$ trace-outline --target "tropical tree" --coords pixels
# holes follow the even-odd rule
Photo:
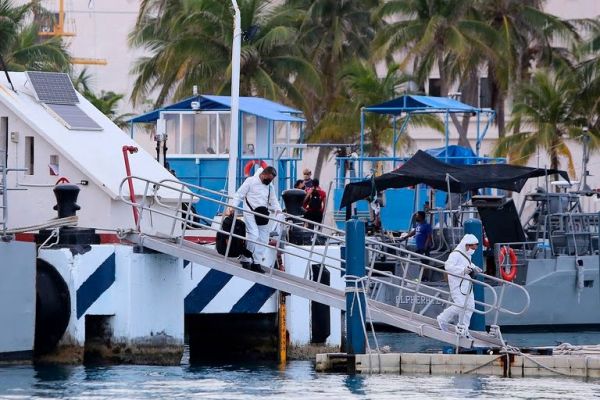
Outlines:
[[[541,67],[548,67],[554,65],[557,61],[563,63],[572,57],[566,46],[570,46],[575,43],[578,38],[574,25],[542,10],[545,0],[511,0],[489,1],[480,0],[478,8],[481,14],[480,18],[488,23],[499,34],[492,45],[493,51],[487,61],[487,76],[492,105],[497,114],[496,119],[500,137],[504,137],[505,129],[505,99],[511,95],[510,87],[528,78],[532,64]],[[559,42],[563,47],[557,46]]]
[[[163,104],[168,97],[179,99],[192,92],[193,85],[199,85],[201,90],[218,93],[230,93],[231,51],[233,28],[233,13],[229,1],[215,0],[144,0],[141,5],[137,23],[129,38],[132,46],[146,49],[151,55],[139,59],[132,71],[136,78],[132,95],[133,103],[140,103],[151,91],[158,90],[157,105]],[[292,78],[300,80],[318,81],[318,76],[310,65],[301,57],[296,44],[296,33],[293,28],[279,24],[283,17],[277,13],[280,7],[268,0],[239,0],[243,37],[241,53],[241,65],[240,94],[245,95],[257,95],[285,102],[301,101],[302,97],[291,82]]]
[[[101,90],[99,94],[94,93],[92,89],[92,77],[85,68],[80,71],[78,75],[71,78],[74,86],[81,94],[114,123],[121,128],[127,127],[127,119],[134,115],[130,113],[118,114],[118,110],[119,102],[124,98],[124,94],[118,94],[114,92]]]
[[[593,147],[600,148],[600,143],[596,140],[600,131],[600,19],[597,18],[591,27],[589,39],[581,42],[577,53],[581,60],[577,66],[577,78],[582,88],[581,93],[577,96],[579,110],[587,119],[587,126],[592,134],[592,143]]]
[[[392,54],[399,53],[403,56],[402,67],[412,65],[417,82],[423,85],[436,69],[439,74],[441,96],[447,96],[452,85],[459,81],[464,91],[462,99],[473,101],[477,96],[477,72],[485,57],[493,52],[491,44],[495,41],[497,34],[490,26],[479,18],[476,11],[477,1],[473,0],[392,0],[382,4],[375,12],[375,18],[390,18],[395,20],[380,30],[374,42],[374,58],[379,59],[389,59]],[[461,124],[453,113],[453,121],[459,133],[459,145],[470,146],[466,136],[470,115],[465,116]]]
[[[374,65],[365,61],[355,61],[343,69],[339,77],[344,86],[344,94],[321,123],[320,134],[333,142],[339,143],[347,141],[356,143],[360,132],[360,114],[363,107],[380,103],[396,97],[399,88],[408,86],[412,81],[412,77],[401,72],[398,64],[389,64],[385,77],[379,77]],[[393,121],[389,116],[375,113],[368,113],[365,117],[365,153],[370,156],[378,156],[385,155],[389,146],[393,144]],[[412,127],[425,126],[430,127],[440,132],[444,132],[443,125],[440,119],[432,115],[416,114],[411,116],[408,125]],[[398,138],[396,147],[408,149],[412,143],[412,139],[407,133]],[[397,127],[403,126],[407,117],[395,117]]]
[[[70,57],[64,43],[60,37],[53,37],[41,40],[38,35],[39,27],[35,24],[25,24],[32,11],[31,3],[15,7],[10,0],[0,0],[0,52],[6,64],[8,69],[16,71],[33,70],[56,71],[68,71],[70,67]]]
[[[517,90],[512,112],[512,118],[507,127],[514,131],[512,135],[503,137],[498,141],[495,151],[495,156],[508,156],[511,163],[520,164],[525,164],[538,149],[546,150],[550,160],[550,168],[560,168],[560,157],[565,157],[570,175],[575,176],[573,157],[565,141],[569,138],[575,138],[580,136],[582,127],[586,125],[586,120],[578,108],[578,96],[582,92],[577,80],[577,75],[573,69],[565,66],[556,72],[550,72],[546,70],[539,70],[533,74],[531,81],[523,82]]]
[[[0,0],[0,53],[4,55],[6,54],[11,44],[15,39],[18,33],[19,28],[25,19],[31,8],[29,4],[18,6],[14,6],[11,0]]]
[[[350,139],[342,137],[344,132],[341,126],[334,133],[335,125],[320,123],[324,121],[336,120],[336,116],[328,113],[336,113],[347,100],[344,96],[344,87],[339,78],[340,71],[354,60],[367,60],[370,56],[370,45],[377,29],[384,25],[383,20],[371,20],[371,10],[379,5],[380,0],[288,0],[282,5],[288,20],[298,31],[297,42],[305,59],[311,63],[318,73],[319,81],[300,80],[294,83],[303,98],[303,102],[296,104],[302,109],[307,120],[305,132],[308,142],[330,142],[333,136],[340,138],[340,142],[346,142]],[[326,147],[321,147],[314,172],[319,177],[321,167],[329,151]]]

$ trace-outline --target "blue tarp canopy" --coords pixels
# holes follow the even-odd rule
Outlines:
[[[459,113],[470,112],[492,112],[492,110],[480,109],[450,98],[418,95],[405,95],[376,105],[372,105],[364,108],[364,111],[382,114],[398,115],[404,112],[426,112],[430,113],[441,112]]]
[[[190,97],[181,101],[132,118],[127,122],[134,123],[147,123],[157,121],[160,116],[160,112],[169,111],[192,111],[191,103],[195,101],[199,102],[200,106],[199,110],[212,111],[228,111],[231,107],[231,100],[230,96],[199,95]],[[296,115],[302,114],[300,111],[266,99],[254,97],[239,97],[239,107],[240,111],[273,121],[296,122],[304,122],[306,120]]]
[[[450,145],[446,147],[433,148],[425,150],[425,152],[434,157],[438,159],[443,160],[449,164],[458,164],[462,165],[469,164],[476,164],[478,159],[477,155],[471,149],[464,147],[456,145]]]

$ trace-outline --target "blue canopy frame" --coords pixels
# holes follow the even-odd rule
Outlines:
[[[396,149],[399,136],[405,131],[412,114],[423,113],[427,114],[436,113],[444,114],[445,134],[445,147],[449,147],[449,122],[450,114],[455,113],[470,113],[475,114],[477,121],[476,155],[478,156],[482,141],[495,117],[495,111],[491,109],[485,109],[474,107],[456,100],[450,98],[418,95],[406,95],[378,104],[361,108],[361,126],[360,145],[361,157],[364,157],[365,115],[366,112],[388,115],[393,116],[393,153],[392,158],[396,159]],[[407,117],[404,121],[398,133],[396,128],[396,118],[403,113],[407,113]],[[481,114],[490,116],[482,132],[481,130]],[[359,168],[359,175],[363,176],[363,167],[361,162]]]

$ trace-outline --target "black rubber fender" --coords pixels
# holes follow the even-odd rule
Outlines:
[[[50,352],[55,348],[65,332],[67,328],[71,314],[71,302],[68,285],[54,266],[43,260],[38,258],[36,268],[37,272],[36,287],[36,304],[35,337],[34,352],[36,356],[44,355]]]

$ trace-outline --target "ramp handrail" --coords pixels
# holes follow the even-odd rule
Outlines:
[[[170,230],[165,236],[179,242],[180,247],[184,244],[186,231],[192,227],[199,228],[241,239],[263,246],[276,252],[286,253],[307,261],[304,278],[308,279],[312,264],[320,264],[317,282],[313,282],[316,290],[322,285],[318,283],[325,267],[345,272],[343,257],[330,254],[329,249],[332,244],[345,245],[344,232],[336,228],[313,222],[300,217],[284,213],[274,216],[267,216],[272,226],[282,226],[288,229],[297,229],[311,234],[312,238],[310,246],[296,244],[284,239],[285,235],[279,234],[274,244],[265,244],[233,233],[234,223],[229,231],[221,230],[220,221],[212,217],[200,215],[192,211],[192,204],[198,201],[209,201],[228,208],[231,197],[224,193],[170,179],[157,182],[135,176],[128,176],[121,183],[119,192],[120,200],[138,209],[139,217],[136,228],[141,234],[143,223],[148,215],[160,215],[170,219]],[[444,265],[441,261],[411,252],[403,248],[367,238],[366,242],[370,263],[366,267],[368,281],[388,286],[450,305],[456,305],[464,310],[469,309],[466,304],[455,304],[451,299],[449,291],[436,287],[428,286],[420,281],[425,269],[437,271],[445,275],[459,276],[432,265],[425,264],[418,260],[425,260],[430,263]],[[419,266],[419,278],[416,282],[400,276],[374,269],[375,258],[383,256],[398,262]],[[505,313],[517,315],[525,311],[527,307],[519,311],[509,310],[502,307],[492,286],[485,282],[470,278],[463,278],[473,284],[489,288],[494,301],[476,301],[476,306],[480,306],[484,310],[471,309],[476,314]],[[124,193],[124,187],[131,179],[143,182],[144,190],[140,196],[140,201],[133,202],[129,197],[129,193]],[[521,289],[529,302],[529,298],[525,289],[518,285],[485,275],[485,278],[500,284],[514,286]],[[241,214],[265,216],[233,205],[234,218]],[[176,201],[166,200],[159,193],[175,194]],[[317,227],[315,231],[299,224],[309,223]],[[231,239],[222,258],[227,259],[229,254]],[[317,245],[317,238],[324,239],[324,243]],[[381,277],[390,278],[391,282],[384,281]],[[431,294],[422,290],[424,288],[435,293]],[[415,316],[413,303],[411,318]],[[273,267],[267,273],[273,274]],[[296,250],[291,252],[288,248]]]

